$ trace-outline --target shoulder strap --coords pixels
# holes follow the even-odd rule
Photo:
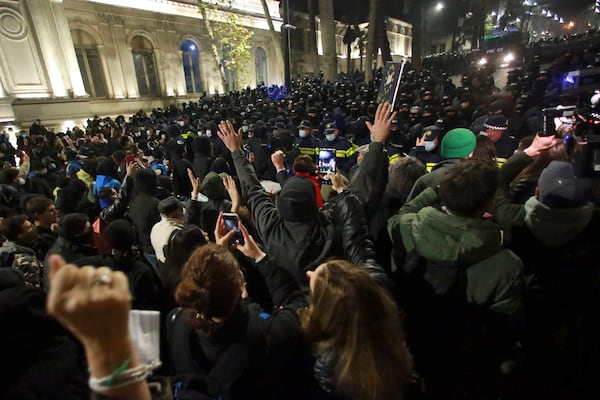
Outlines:
[[[257,353],[266,353],[266,344],[267,334],[270,324],[270,315],[263,312],[259,305],[255,303],[248,304],[248,324],[247,324],[245,341],[233,343],[222,353],[210,372],[208,376],[207,386],[211,395],[220,396],[226,400],[231,387],[237,381],[253,359],[253,355]]]
[[[168,314],[166,322],[167,339],[169,344],[175,374],[188,374],[200,372],[197,365],[194,361],[191,355],[190,336],[193,332],[189,322],[190,312],[182,308],[175,308]]]
[[[167,242],[163,247],[163,252],[165,259],[170,255],[170,253],[173,241],[178,232],[182,229],[180,228],[175,228],[170,234]]]

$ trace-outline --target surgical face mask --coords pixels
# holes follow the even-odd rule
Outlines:
[[[184,125],[184,121],[177,121],[177,124],[181,127],[185,126]]]
[[[242,126],[242,131],[245,133],[249,132],[248,131],[248,127],[249,126],[246,125]]]
[[[424,146],[425,151],[430,152],[434,150],[436,146],[435,142],[433,141],[425,141]]]
[[[298,133],[300,138],[305,138],[307,135],[306,130],[301,129]]]
[[[333,133],[331,134],[326,134],[325,136],[327,141],[332,142],[336,137],[337,136]]]
[[[205,132],[206,136],[210,138],[211,136],[212,138],[212,131],[210,130],[206,130]]]
[[[20,185],[21,186],[25,184],[25,179],[21,177],[19,177],[17,182],[19,186]]]

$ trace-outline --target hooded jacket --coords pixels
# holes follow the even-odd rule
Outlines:
[[[440,162],[435,166],[431,172],[420,177],[415,183],[407,199],[409,201],[415,198],[423,191],[428,187],[433,188],[437,187],[440,184],[444,177],[450,170],[454,166],[462,160],[460,159],[449,159]]]
[[[524,152],[518,152],[502,167],[500,175],[500,187],[496,195],[494,217],[506,230],[510,248],[523,260],[527,273],[534,273],[542,287],[570,304],[593,304],[586,296],[597,291],[597,263],[595,250],[597,238],[600,234],[600,213],[590,202],[579,207],[565,208],[557,208],[549,207],[541,202],[535,197],[531,197],[523,204],[512,204],[508,190],[508,183],[532,160]]]
[[[572,242],[588,229],[594,230],[599,221],[599,214],[595,211],[592,202],[579,207],[569,208],[555,208],[549,207],[539,201],[536,197],[532,196],[523,204],[515,204],[511,201],[508,184],[533,160],[524,152],[517,152],[504,166],[500,171],[500,186],[497,192],[495,200],[494,218],[506,231],[511,232],[523,228],[527,229],[531,235],[545,247],[550,248],[563,246]],[[516,242],[511,235],[506,235],[511,243]]]
[[[266,251],[273,259],[276,264],[285,268],[302,284],[306,285],[306,278],[304,274],[305,268],[321,255],[327,240],[327,228],[319,222],[316,203],[314,204],[315,216],[309,221],[292,221],[294,214],[284,219],[268,193],[264,190],[253,169],[242,151],[232,153],[235,167],[242,187],[242,196],[245,200],[255,220],[257,231],[265,246]],[[310,216],[300,210],[294,210],[290,207],[285,207],[290,209],[286,211],[292,214],[296,213],[300,219],[304,220]]]
[[[416,253],[427,261],[423,279],[431,285],[437,294],[446,294],[455,283],[462,268],[466,269],[466,296],[470,303],[489,306],[491,310],[511,315],[520,308],[521,298],[521,279],[523,266],[521,260],[512,252],[503,247],[503,233],[499,225],[487,220],[452,215],[428,205],[440,202],[437,193],[428,188],[413,200],[401,208],[399,212],[388,221],[388,232],[395,247],[402,246],[406,253]],[[395,248],[395,262],[403,264]],[[406,272],[411,274],[410,265],[405,265]]]

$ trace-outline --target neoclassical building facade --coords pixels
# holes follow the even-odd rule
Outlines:
[[[173,101],[179,102],[198,98],[203,91],[210,93],[223,92],[220,75],[213,58],[209,39],[196,1],[144,0],[22,0],[18,1],[0,0],[0,122],[27,122],[39,117],[48,124],[95,114],[106,115],[122,114],[164,106]],[[241,84],[255,86],[258,80],[268,84],[281,84],[283,80],[283,67],[281,62],[276,62],[274,43],[259,0],[236,0],[228,11],[208,10],[209,20],[225,20],[227,12],[237,13],[240,22],[253,32],[251,54],[252,63]],[[276,30],[280,29],[278,2],[269,0],[268,5]]]
[[[172,102],[181,102],[197,99],[202,92],[223,93],[221,76],[214,60],[209,36],[195,0],[0,0],[0,123],[24,126],[39,117],[49,127],[77,123],[91,115],[118,115],[165,106]],[[252,31],[250,64],[246,69],[247,73],[237,79],[239,86],[254,86],[258,83],[284,84],[283,62],[278,59],[276,46],[282,46],[272,35],[260,0],[232,0],[231,7],[224,9],[208,9],[207,18],[213,21],[224,21],[229,13],[235,13],[242,24]],[[408,58],[410,46],[410,24],[390,19],[387,25],[391,42],[398,50],[394,53]],[[266,0],[276,33],[280,35],[282,23],[278,1]],[[345,47],[341,45],[342,29],[340,24],[337,35],[340,43],[338,57],[346,58]],[[235,80],[233,71],[225,71],[226,80]],[[343,62],[338,69],[343,70]]]

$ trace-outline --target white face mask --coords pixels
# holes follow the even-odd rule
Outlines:
[[[242,129],[243,133],[247,133],[248,131],[248,127],[249,126],[246,125],[242,126]]]
[[[212,131],[210,130],[206,130],[205,132],[207,137],[210,137],[208,138],[212,137]]]
[[[325,136],[327,141],[333,142],[336,137],[337,136],[333,133],[331,134],[326,134]]]
[[[299,132],[298,133],[300,138],[305,138],[307,135],[306,130],[299,130]]]
[[[425,151],[430,152],[434,150],[436,146],[434,141],[425,141],[424,146]]]
[[[18,185],[22,186],[23,185],[25,184],[25,179],[21,177],[19,177],[18,180]]]
[[[177,121],[177,124],[181,127],[185,126],[184,125],[184,121]]]

